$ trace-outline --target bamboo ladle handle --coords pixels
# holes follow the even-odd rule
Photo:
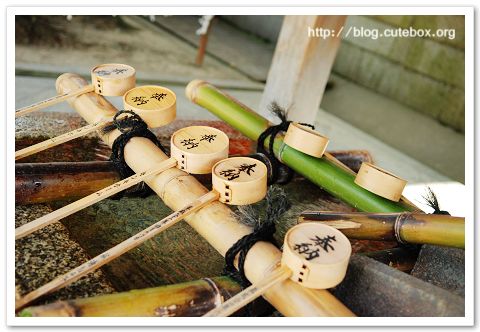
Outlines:
[[[93,204],[111,196],[132,186],[151,176],[155,175],[175,166],[189,173],[196,174],[204,174],[206,169],[211,170],[213,165],[217,162],[228,157],[229,140],[227,135],[218,129],[206,126],[192,126],[180,129],[172,135],[171,152],[172,157],[150,170],[135,174],[114,184],[109,186],[51,213],[35,220],[16,229],[15,238],[17,239],[30,234],[35,231]],[[85,127],[93,130],[101,125],[92,124]],[[181,137],[187,137],[191,139],[184,141]],[[195,148],[191,149],[192,143]],[[206,137],[210,139],[201,139]]]
[[[270,288],[276,284],[288,279],[292,276],[292,272],[289,268],[282,266],[274,271],[274,272],[264,279],[259,283],[253,284],[241,292],[232,297],[221,305],[210,311],[202,317],[228,317],[246,305],[262,295]]]
[[[165,96],[162,100],[153,99],[148,108],[137,108],[133,110],[147,124],[149,128],[156,128],[166,125],[175,119],[176,113],[176,95],[169,89],[158,86],[149,86],[145,87],[139,87],[128,90],[124,95],[130,95],[138,92],[154,94]],[[110,121],[110,117],[71,131],[61,135],[33,145],[15,152],[15,161],[28,156],[69,141],[88,134],[99,129]],[[132,110],[132,106],[125,102],[125,109]],[[75,94],[79,91],[84,89],[80,89],[71,93]]]
[[[16,110],[15,114],[15,118],[17,118],[41,109],[57,104],[66,100],[70,98],[75,97],[82,94],[95,91],[94,85],[90,84],[80,89],[70,92],[55,96],[39,102],[33,104]]]
[[[94,271],[104,265],[128,251],[134,248],[182,220],[188,215],[198,210],[212,202],[218,199],[219,195],[217,191],[211,191],[200,197],[181,209],[173,213],[124,241],[92,259],[75,268],[69,272],[56,278],[50,282],[31,292],[17,300],[15,304],[15,309],[18,310],[38,298],[46,294],[62,288],[74,282],[89,273]]]
[[[100,95],[109,96],[122,96],[128,90],[136,86],[136,72],[134,68],[128,65],[122,64],[101,64],[103,65],[98,65],[91,70],[91,75],[92,83],[79,89],[55,96],[20,109],[16,110],[15,118],[22,116],[47,107],[64,101],[76,96],[90,92],[94,92]]]
[[[69,141],[86,135],[103,127],[109,120],[101,120],[97,122],[71,131],[61,135],[44,141],[30,146],[20,150],[15,151],[15,161],[50,148],[64,143]]]
[[[107,198],[128,188],[145,180],[154,175],[176,166],[178,162],[173,158],[169,158],[158,165],[147,171],[135,174],[87,196],[37,219],[15,229],[15,239],[19,239],[28,235],[35,231],[55,222],[102,200]]]

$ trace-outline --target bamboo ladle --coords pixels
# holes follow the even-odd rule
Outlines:
[[[140,173],[135,174],[63,207],[15,229],[15,240],[24,237],[42,228],[113,195],[143,181],[172,167],[176,167],[192,174],[205,174],[210,173],[212,166],[217,162],[228,157],[229,141],[228,136],[221,131],[215,128],[204,126],[193,126],[183,128],[175,132],[171,138],[171,157],[148,170]]]
[[[52,97],[34,104],[16,110],[15,116],[16,118],[64,101],[69,99],[86,93],[93,92],[103,96],[122,96],[127,91],[134,87],[136,83],[135,70],[133,67],[123,64],[103,64],[95,67],[91,70],[92,83],[80,89]]]
[[[217,200],[232,205],[242,205],[251,204],[259,201],[265,197],[267,190],[267,168],[263,163],[255,159],[247,157],[235,157],[219,161],[211,168],[213,189],[177,211],[164,218],[112,248],[65,274],[40,287],[17,300],[14,307],[18,310],[39,297],[64,287],[93,271],[139,245],[177,223],[189,215],[199,210],[210,203]]]
[[[310,223],[293,226],[285,235],[281,265],[277,267],[261,281],[252,285],[204,315],[204,317],[225,317],[229,316],[247,304],[263,294],[270,288],[276,284],[289,279],[305,287],[315,289],[326,289],[331,288],[339,284],[345,276],[351,252],[351,246],[349,240],[337,229],[318,223]]]
[[[329,142],[328,138],[321,135],[318,132],[298,123],[292,122],[289,126],[284,138],[284,144],[285,144],[301,152],[316,158],[321,158],[323,157],[349,173],[356,176],[354,183],[375,194],[393,201],[402,201],[416,210],[419,210],[415,205],[402,195],[403,190],[407,182],[391,173],[376,166],[370,163],[363,162],[358,174],[345,165],[329,153],[325,151]]]
[[[124,103],[124,109],[133,111],[141,117],[147,124],[149,128],[156,128],[166,125],[174,120],[176,115],[176,96],[172,90],[159,86],[143,86],[132,88],[123,95]],[[93,123],[58,136],[33,145],[15,152],[15,160],[21,159],[31,155],[66,142],[86,135],[102,128],[110,122],[111,122],[113,117],[103,117]]]

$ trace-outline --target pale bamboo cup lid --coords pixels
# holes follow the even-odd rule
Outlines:
[[[407,181],[398,177],[395,175],[379,167],[367,162],[363,162],[358,172],[354,181],[356,184],[369,191],[387,199],[398,202],[402,196],[402,193],[407,183]]]
[[[174,92],[167,88],[159,86],[148,85],[150,86],[142,86],[131,89],[124,94],[123,99],[125,109],[134,111],[136,113],[147,123],[150,128],[160,127],[168,124],[174,120],[176,116],[176,96]]]
[[[123,64],[103,64],[95,67],[91,70],[92,85],[94,86],[95,93],[105,96],[123,96],[125,92],[135,87],[136,83],[136,73],[133,67]]]
[[[213,189],[217,191],[220,195],[219,200],[224,203],[232,205],[246,205],[255,203],[261,200],[265,197],[267,190],[267,167],[263,162],[249,157],[234,157],[220,161],[213,166],[212,173],[212,181]]]
[[[306,154],[317,158],[321,158],[325,151],[328,144],[329,140],[328,138],[323,136],[316,131],[309,128],[298,123],[291,122],[284,138],[284,143],[293,148]]]
[[[347,237],[337,229],[323,224],[313,222],[300,224],[293,227],[286,233],[283,246],[282,265],[286,266],[293,272],[291,278],[294,281],[308,288],[323,289],[331,288],[337,285],[344,279],[348,265],[351,253],[351,245]]]
[[[171,157],[175,158],[178,162],[178,168],[192,174],[206,174],[211,173],[213,166],[219,161],[228,158],[229,146],[229,137],[223,132],[215,128],[206,126],[191,126],[180,129],[171,136]]]

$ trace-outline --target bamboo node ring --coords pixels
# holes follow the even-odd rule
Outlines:
[[[395,220],[394,225],[394,235],[398,243],[404,244],[408,244],[402,238],[400,233],[404,222],[406,217],[407,217],[411,214],[407,212],[403,212],[405,213],[400,213]]]

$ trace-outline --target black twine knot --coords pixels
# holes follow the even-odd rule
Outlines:
[[[121,110],[115,114],[111,123],[104,127],[101,131],[105,134],[117,128],[122,134],[116,138],[112,145],[112,153],[110,158],[119,174],[122,179],[126,178],[134,174],[134,172],[126,163],[124,157],[124,148],[131,138],[136,137],[143,137],[148,139],[151,141],[165,153],[167,152],[158,139],[148,128],[148,126],[139,115],[132,111],[128,110]],[[147,197],[152,191],[143,181],[139,189],[132,194]],[[127,115],[119,119],[119,116],[124,114]],[[132,192],[129,192],[130,196]]]
[[[225,256],[225,263],[224,274],[229,276],[238,281],[245,288],[250,284],[245,275],[244,267],[246,255],[253,245],[259,241],[265,241],[276,245],[274,237],[276,230],[275,222],[289,209],[291,205],[285,192],[280,187],[271,187],[268,191],[265,201],[266,203],[264,220],[260,217],[258,212],[251,206],[239,207],[240,218],[245,224],[250,225],[254,223],[253,232],[240,238],[227,252]],[[238,271],[235,269],[234,262],[236,255],[239,255],[238,262]]]
[[[271,167],[270,171],[269,184],[277,183],[280,184],[285,184],[291,181],[293,177],[293,170],[279,161],[276,157],[273,149],[275,137],[281,132],[287,131],[289,126],[292,121],[287,121],[287,112],[275,102],[272,102],[269,107],[270,111],[281,121],[280,124],[271,126],[261,133],[257,142],[257,153],[263,154],[269,159]],[[314,130],[315,128],[312,124],[300,123],[301,125],[309,127]],[[265,150],[265,140],[269,137],[268,148]],[[280,174],[285,174],[285,176],[280,177]]]
[[[426,202],[427,205],[434,209],[434,211],[432,214],[446,215],[450,215],[449,211],[441,210],[440,208],[438,200],[435,194],[430,187],[427,187],[427,194],[423,197]]]

